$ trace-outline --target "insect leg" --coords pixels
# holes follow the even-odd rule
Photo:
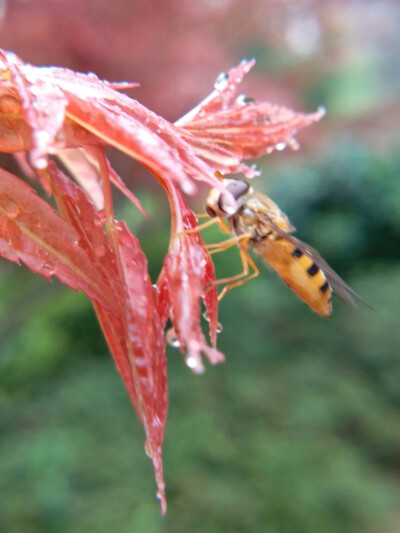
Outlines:
[[[231,233],[231,230],[228,225],[225,224],[222,219],[219,218],[218,220],[218,224],[221,230],[226,233]]]
[[[178,236],[180,235],[191,234],[199,232],[203,230],[212,225],[220,222],[220,218],[212,218],[206,222],[190,229],[182,231],[182,232],[178,234]]]
[[[195,227],[184,231],[178,234],[178,235],[191,234],[199,232],[214,224],[218,224],[220,228],[221,229],[226,233],[230,233],[231,231],[230,229],[220,218],[216,217],[217,218],[212,218],[206,222]],[[209,215],[204,215],[207,216]]]
[[[211,220],[216,220],[216,221],[220,227],[224,232],[229,233],[231,232],[231,229],[223,222],[221,218],[215,217]],[[206,213],[196,213],[195,215],[197,219],[208,218],[210,216]],[[187,231],[191,231],[198,230],[199,227],[201,232],[204,226],[204,223],[196,228],[191,229],[193,230],[189,230]],[[208,224],[208,223],[209,222],[205,223]]]
[[[250,256],[248,252],[244,248],[240,247],[240,253],[243,267],[243,271],[239,274],[234,276],[222,279],[217,281],[216,284],[227,283],[227,284],[218,296],[218,301],[221,301],[229,290],[244,284],[259,275],[259,271],[253,260]],[[249,275],[249,266],[253,269],[253,273]]]
[[[246,243],[252,235],[250,234],[243,234],[245,235],[235,236],[222,242],[208,244],[204,247],[209,251],[210,255],[216,253],[224,251],[237,244],[242,243]]]

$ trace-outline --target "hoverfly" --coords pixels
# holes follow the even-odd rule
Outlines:
[[[296,230],[287,217],[269,197],[256,191],[246,182],[242,180],[223,179],[224,186],[236,200],[238,208],[233,214],[224,208],[224,199],[220,189],[212,189],[208,196],[205,209],[207,214],[214,220],[196,228],[200,229],[211,224],[215,220],[228,231],[233,233],[234,237],[221,243],[207,245],[211,253],[222,251],[236,244],[239,248],[243,266],[243,273],[217,281],[226,284],[219,297],[221,300],[227,291],[248,281],[258,275],[259,271],[248,253],[251,248],[261,255],[291,289],[314,311],[321,316],[328,317],[332,314],[331,296],[333,292],[347,304],[354,307],[353,297],[368,305],[362,298],[345,283],[324,260],[315,249],[291,235]],[[227,220],[228,228],[223,224],[222,219]],[[249,274],[249,267],[253,268],[253,273]]]

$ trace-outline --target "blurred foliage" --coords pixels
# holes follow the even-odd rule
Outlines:
[[[170,411],[165,443],[165,462],[169,510],[164,520],[158,516],[151,465],[143,455],[143,435],[104,343],[87,299],[56,284],[51,285],[23,270],[2,263],[1,294],[2,349],[0,356],[0,530],[11,533],[86,531],[99,533],[111,528],[119,532],[188,532],[319,533],[322,527],[328,533],[384,530],[399,502],[398,468],[400,444],[399,333],[398,329],[400,277],[399,261],[400,163],[398,152],[376,154],[347,142],[337,146],[333,152],[305,166],[289,161],[283,166],[263,169],[266,175],[275,175],[269,185],[259,183],[289,214],[298,228],[298,235],[318,248],[347,281],[375,307],[375,313],[363,307],[352,309],[335,300],[333,318],[326,321],[312,314],[266,266],[259,278],[229,294],[221,305],[221,317],[224,327],[219,346],[227,355],[227,364],[209,369],[203,377],[193,376],[183,364],[179,352],[169,348]],[[150,264],[159,264],[168,241],[168,225],[156,220],[135,226],[147,249]],[[217,268],[220,275],[237,267],[237,251],[219,254]],[[145,198],[148,209],[157,211],[158,199]],[[210,240],[221,238],[218,230],[210,229],[205,236]]]

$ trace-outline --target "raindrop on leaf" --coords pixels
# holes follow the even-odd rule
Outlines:
[[[55,265],[49,264],[51,263],[47,263],[43,265],[42,265],[41,269],[43,274],[46,276],[49,276],[54,275],[54,274],[56,270],[54,266]]]
[[[251,97],[249,97],[243,94],[240,94],[236,99],[236,104],[243,106],[244,105],[255,102],[255,99]]]
[[[207,309],[206,311],[204,311],[202,315],[204,319],[208,322],[210,322],[210,318],[208,314],[208,313]]]
[[[144,446],[144,450],[147,457],[152,458],[152,456],[149,442],[146,439]]]
[[[199,374],[203,373],[205,369],[204,368],[203,364],[202,364],[200,356],[191,354],[189,353],[185,358],[185,363],[194,373]]]
[[[225,72],[221,72],[216,79],[214,86],[216,90],[221,91],[223,91],[227,86],[229,77],[227,73]]]
[[[94,251],[95,255],[99,258],[103,257],[106,253],[106,247],[102,244],[97,244],[96,246],[95,244]]]
[[[166,342],[171,346],[175,348],[179,348],[180,346],[180,342],[177,336],[174,328],[173,327],[169,329],[168,329],[166,333]]]
[[[283,151],[286,147],[286,143],[284,142],[280,142],[276,144],[275,149],[279,151]]]
[[[0,195],[0,207],[3,208],[7,216],[11,219],[15,219],[20,215],[21,209],[19,204],[12,198],[6,195],[2,195],[1,197]]]

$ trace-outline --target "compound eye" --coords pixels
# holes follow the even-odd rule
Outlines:
[[[233,196],[238,201],[241,197],[247,193],[250,187],[249,184],[244,181],[240,180],[232,180],[226,187],[226,188]]]
[[[217,217],[217,213],[216,212],[213,208],[208,205],[206,205],[205,208],[206,213],[212,218],[216,218]]]

